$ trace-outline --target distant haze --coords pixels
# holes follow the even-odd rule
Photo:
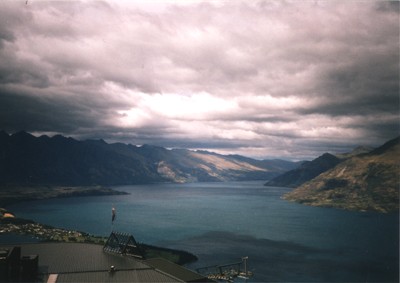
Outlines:
[[[399,2],[395,1],[113,1],[16,1],[0,1],[0,128],[10,133],[25,130],[36,135],[51,135],[60,134],[80,139],[103,139],[109,142],[158,145],[169,148],[203,149],[224,154],[239,154],[255,158],[311,159],[325,152],[346,152],[358,145],[377,146],[399,134]]]

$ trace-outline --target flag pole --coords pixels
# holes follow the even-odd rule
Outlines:
[[[111,212],[112,212],[112,220],[111,218],[112,228],[114,223],[114,222],[116,218],[116,210],[114,206],[114,204],[113,204]]]

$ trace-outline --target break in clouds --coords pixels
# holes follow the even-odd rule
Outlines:
[[[292,159],[313,158],[324,152],[346,151],[357,145],[379,145],[399,134],[399,2],[369,1],[79,1],[24,1],[0,1],[0,128],[10,133],[23,130],[37,134],[61,134],[79,139],[102,138],[107,141],[209,150],[225,154],[234,153],[260,158],[278,157]]]

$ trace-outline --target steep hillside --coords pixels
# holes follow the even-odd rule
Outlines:
[[[95,140],[79,141],[58,135],[51,138],[47,136],[36,137],[25,132],[21,132],[11,135],[0,131],[0,185],[10,184],[25,185],[114,185],[161,182],[231,181],[242,180],[263,180],[272,178],[288,170],[295,163],[285,162],[279,160],[259,161],[239,156],[227,156],[201,151],[192,151],[181,149],[168,150],[164,148],[149,145],[137,146],[119,143],[109,144],[102,140]]]
[[[261,180],[270,179],[290,169],[293,163],[288,162],[287,167],[281,166],[276,166],[275,163],[280,163],[280,160],[268,162],[264,162],[239,156],[226,156],[205,151],[192,151],[180,149],[170,150],[168,158],[158,159],[158,173],[164,177],[169,179],[173,179],[180,182],[190,182],[244,180]]]
[[[323,172],[334,167],[342,161],[342,160],[329,153],[326,153],[311,161],[307,161],[297,168],[289,171],[268,181],[265,185],[268,186],[293,187],[297,187],[306,182],[314,178]]]
[[[321,174],[317,177],[284,196],[285,199],[315,206],[325,206],[355,210],[370,210],[383,212],[387,212],[399,209],[400,162],[399,164],[400,149],[399,138],[397,138],[388,142],[367,154],[363,154],[350,158],[331,169]]]
[[[371,152],[371,151],[375,149],[372,147],[362,146],[358,146],[350,152],[346,153],[343,153],[335,154],[335,156],[341,159],[345,159],[362,154]]]
[[[61,136],[55,136],[51,138],[44,136],[37,138],[25,132],[20,132],[5,138],[0,139],[0,183],[25,185],[26,184],[71,185],[93,185],[100,184],[104,185],[153,182],[164,180],[157,174],[155,165],[139,156],[132,150],[126,149],[127,153],[118,152],[114,147],[107,144],[103,141],[79,141]]]

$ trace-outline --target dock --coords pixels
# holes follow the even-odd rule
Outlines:
[[[196,270],[198,273],[203,274],[208,278],[212,280],[216,280],[230,282],[234,282],[235,278],[249,279],[253,276],[252,272],[248,271],[247,263],[248,257],[242,257],[241,261],[219,265],[215,265],[198,268]]]

